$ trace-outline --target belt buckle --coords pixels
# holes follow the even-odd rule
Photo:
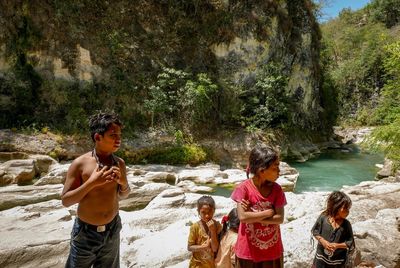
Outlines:
[[[104,225],[99,225],[101,226],[97,226],[97,232],[104,232],[106,230],[106,226]]]

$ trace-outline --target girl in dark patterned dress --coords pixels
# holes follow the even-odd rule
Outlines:
[[[345,267],[347,251],[349,249],[353,246],[354,242],[352,227],[350,223],[346,218],[348,216],[352,203],[351,199],[345,193],[338,191],[334,191],[329,196],[327,200],[327,208],[318,218],[312,229],[312,234],[318,241],[317,251],[314,259],[313,268],[341,268]]]

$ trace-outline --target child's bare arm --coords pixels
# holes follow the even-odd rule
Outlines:
[[[188,251],[195,252],[201,251],[206,249],[210,247],[211,241],[210,237],[209,239],[202,244],[200,245],[188,245]]]
[[[320,244],[327,250],[332,252],[339,248],[347,248],[346,244],[344,243],[331,243],[325,239],[321,236],[320,235],[316,235],[315,237]]]
[[[282,224],[284,220],[284,207],[280,207],[275,209],[275,214],[271,217],[267,219],[263,219],[260,223],[265,224]]]
[[[331,243],[331,246],[333,250],[340,249],[338,248],[346,249],[348,248],[346,244],[347,243]]]
[[[107,183],[111,181],[111,170],[106,171],[107,167],[106,166],[99,170],[97,166],[93,171],[90,177],[85,183],[81,184],[81,180],[80,165],[79,161],[74,161],[69,168],[67,174],[66,179],[63,190],[61,196],[62,204],[67,207],[80,202],[86,195],[90,191],[94,188],[100,185]]]
[[[237,203],[237,208],[239,219],[241,222],[246,223],[251,223],[260,222],[267,218],[268,218],[272,217],[275,213],[276,212],[272,209],[268,209],[263,211],[253,211],[249,210],[250,206],[247,200],[242,200],[241,203]],[[248,207],[247,208],[247,209],[244,208]]]
[[[121,158],[119,161],[119,166],[117,167],[112,167],[113,173],[113,179],[119,184],[118,193],[119,198],[122,199],[127,198],[131,190],[128,183],[126,175],[126,167],[125,163]]]
[[[213,252],[217,252],[218,251],[219,243],[217,235],[217,227],[214,220],[209,220],[211,221],[207,222],[207,225],[209,229],[210,233],[211,244],[211,248]]]

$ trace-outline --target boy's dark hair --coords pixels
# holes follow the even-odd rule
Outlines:
[[[333,217],[336,216],[340,208],[344,207],[348,209],[350,209],[352,202],[349,196],[344,193],[340,191],[334,191],[328,196],[327,201],[327,206],[325,211],[323,212],[325,215]]]
[[[247,177],[248,179],[249,177],[249,173],[256,174],[259,169],[266,169],[270,167],[272,163],[278,159],[279,157],[278,151],[274,148],[268,146],[264,144],[259,144],[252,149],[250,153],[248,167],[246,171]]]
[[[218,237],[220,242],[229,227],[230,230],[231,228],[237,230],[238,230],[240,223],[240,221],[238,215],[237,208],[233,208],[229,213],[228,216],[228,220],[225,222],[223,222],[223,227]]]
[[[203,196],[199,198],[197,202],[197,206],[198,210],[200,210],[202,206],[207,205],[214,209],[215,209],[215,203],[214,199],[210,196]]]
[[[120,121],[119,117],[116,113],[112,112],[103,112],[101,111],[96,114],[92,115],[89,119],[89,127],[92,140],[95,142],[95,141],[94,137],[96,133],[103,135],[108,129],[112,123],[113,123],[121,127],[123,126],[122,122]]]

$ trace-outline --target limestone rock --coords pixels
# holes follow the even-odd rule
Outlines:
[[[344,144],[351,144],[353,143],[358,144],[364,141],[366,137],[368,137],[371,133],[374,128],[373,127],[361,128],[352,128],[334,127],[334,132],[337,136],[340,141]]]
[[[53,184],[62,184],[65,182],[66,176],[68,169],[70,166],[70,164],[56,164],[51,166],[50,171],[44,176],[34,183],[35,186]]]
[[[19,206],[23,206],[31,204],[34,204],[54,199],[60,199],[60,195],[62,190],[62,185],[40,186],[31,186],[33,185],[25,186],[21,186],[11,185],[13,186],[0,187],[0,211],[8,209]]]
[[[384,162],[383,167],[377,173],[376,177],[377,179],[381,179],[393,175],[393,170],[392,172],[393,166],[393,161],[392,161],[389,159],[385,159]]]
[[[53,200],[30,205],[17,207],[0,212],[0,235],[2,238],[0,242],[0,267],[64,267],[69,248],[69,244],[70,234],[73,222],[69,211],[61,206],[60,200]]]
[[[11,160],[4,163],[0,165],[0,170],[3,170],[3,174],[0,178],[0,186],[4,185],[13,184],[21,184],[21,185],[30,183],[33,179],[37,173],[37,168],[35,164],[35,160],[30,159]]]
[[[157,182],[162,182],[166,183],[175,184],[176,178],[174,173],[162,172],[149,172],[144,175],[144,180],[148,181]]]
[[[185,192],[200,193],[209,193],[213,192],[213,188],[206,186],[199,186],[195,184],[195,183],[191,181],[186,180],[178,183],[176,186],[181,187]]]
[[[56,160],[49,156],[45,155],[29,155],[28,159],[33,159],[35,162],[36,167],[39,175],[44,174],[45,174],[50,170],[51,166],[58,164],[58,163]]]
[[[218,165],[214,165],[208,164],[209,165],[204,165],[196,167],[189,169],[184,169],[179,171],[177,175],[178,180],[176,181],[191,180],[200,184],[211,183],[213,182],[215,177],[217,177],[224,176],[220,170],[220,168]]]
[[[27,153],[21,152],[0,152],[0,162],[5,162],[10,160],[21,159],[27,159],[29,155]]]
[[[128,178],[132,191],[127,199],[120,201],[122,223],[121,238],[121,267],[187,267],[190,254],[187,250],[187,239],[190,225],[198,219],[196,203],[201,194],[188,192],[184,187],[196,187],[193,180],[184,180],[173,186],[167,183],[155,183],[148,180],[137,183],[137,179],[143,178],[143,175],[137,176],[130,174]],[[0,213],[0,236],[5,238],[0,240],[0,267],[63,267],[67,256],[71,229],[76,213],[76,205],[69,208],[63,208],[58,198],[63,185],[30,186],[9,186],[0,188],[0,205],[3,209]],[[352,223],[357,245],[361,253],[362,260],[372,262],[381,267],[396,267],[400,250],[397,245],[400,238],[399,223],[400,215],[399,202],[400,182],[370,181],[354,186],[342,188],[351,198],[353,202],[348,219]],[[309,242],[311,237],[310,230],[315,221],[324,208],[328,192],[311,192],[300,194],[286,192],[285,218],[281,230],[285,250],[284,257],[284,268],[301,268],[310,267],[316,248]],[[216,202],[215,219],[219,220],[236,205],[229,197],[213,196]],[[174,167],[175,172],[188,170],[206,174],[218,172],[219,167],[211,166],[195,169],[184,167]],[[231,173],[238,178],[243,178],[244,170],[226,171],[228,179]],[[159,167],[134,167],[148,172],[163,172]],[[289,167],[286,171],[282,169],[283,176],[297,176]],[[172,172],[169,166],[167,173]],[[129,170],[135,169],[129,166]]]
[[[134,185],[130,185],[131,191],[127,198],[120,201],[120,209],[127,211],[132,211],[136,210],[141,209],[147,206],[150,201],[163,191],[171,187],[173,187],[168,184],[164,183],[149,183],[142,186],[143,187],[138,187]]]

